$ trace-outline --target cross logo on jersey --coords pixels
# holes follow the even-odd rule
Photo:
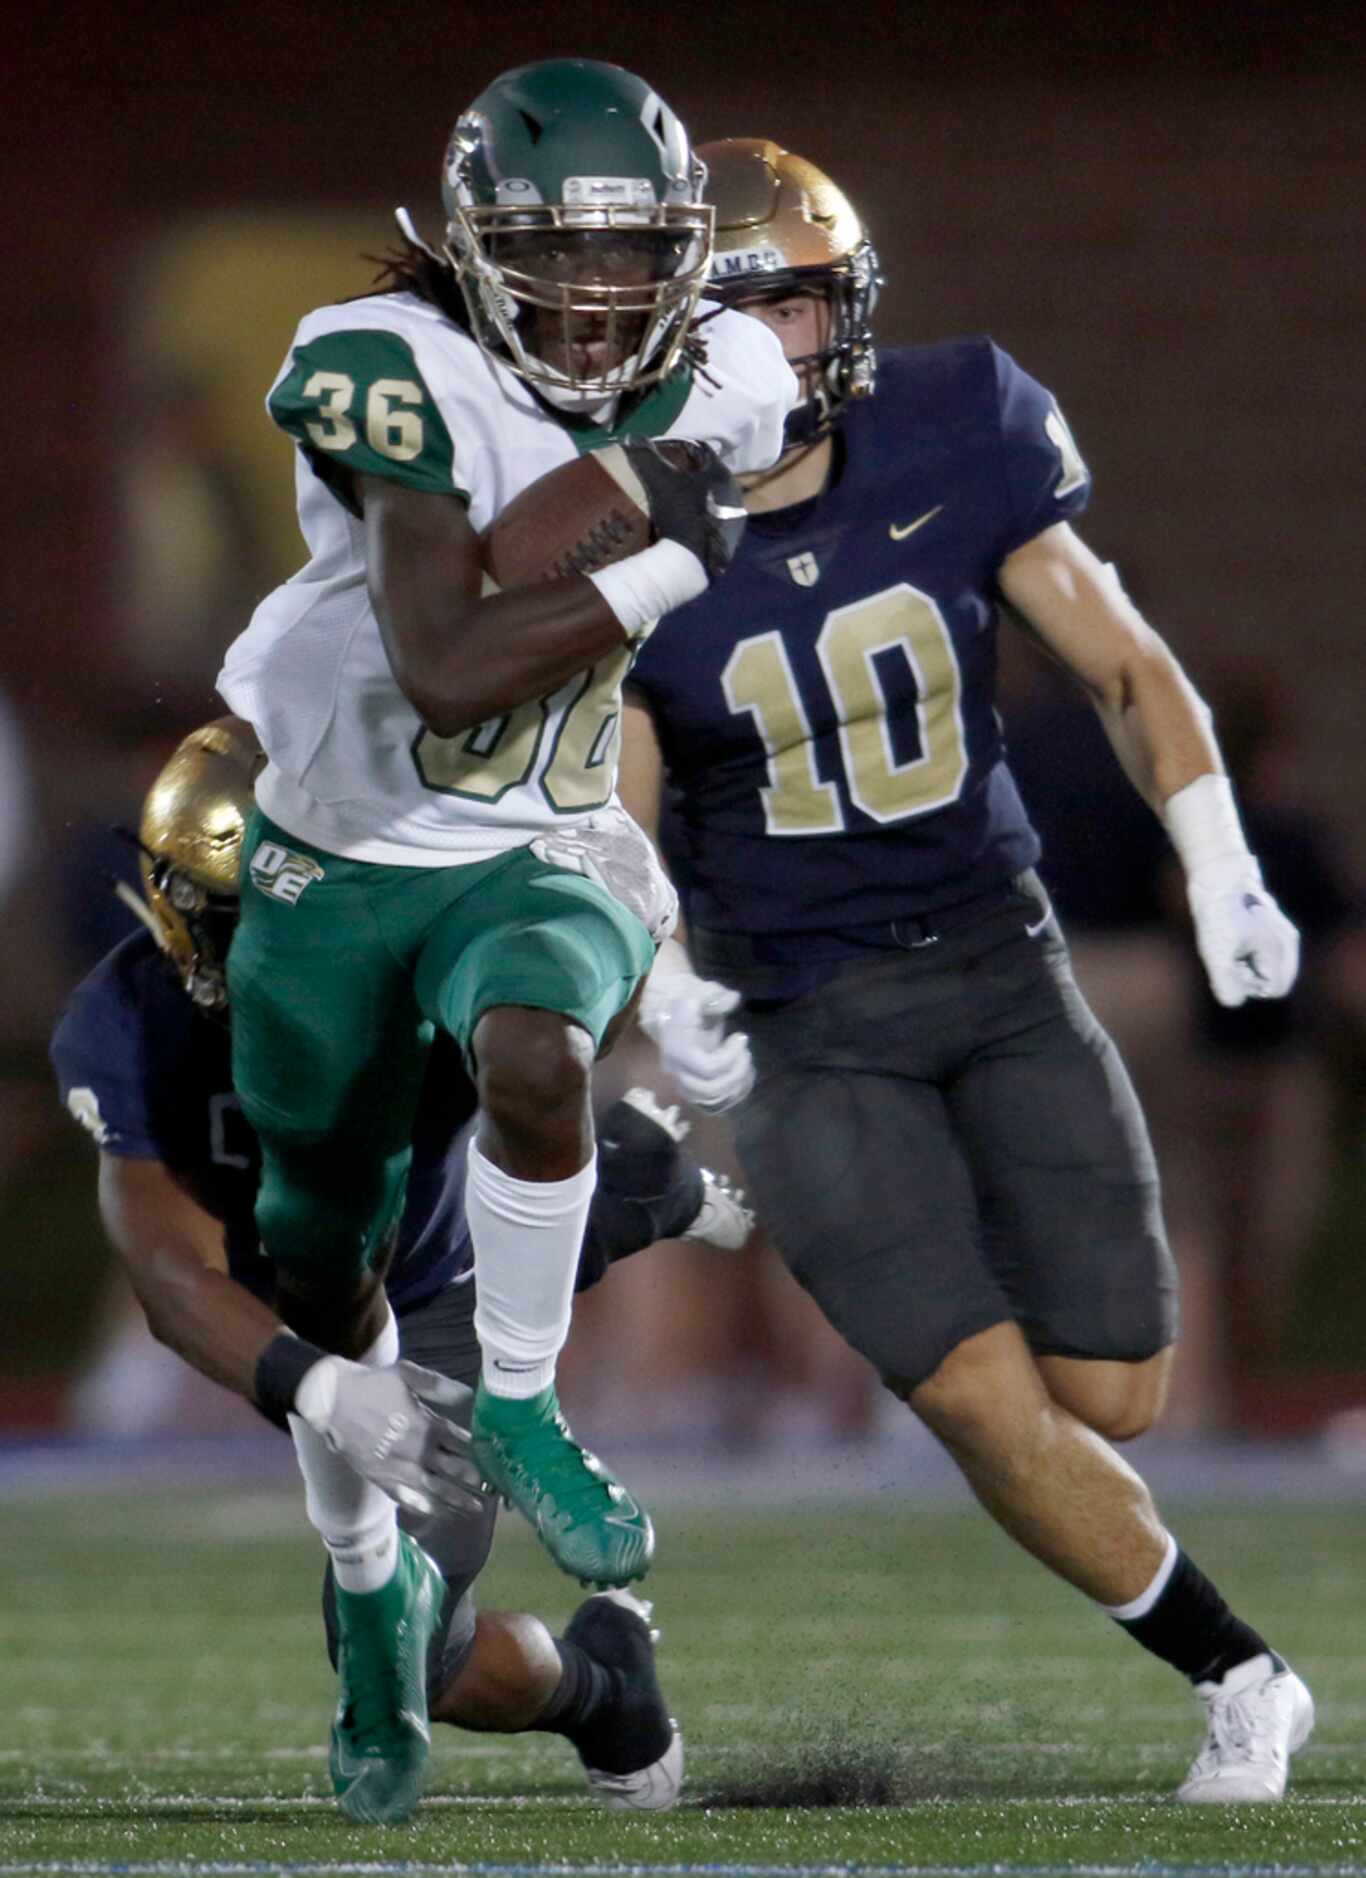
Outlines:
[[[787,557],[787,567],[793,581],[801,587],[813,587],[820,578],[820,570],[816,558],[810,551]]]

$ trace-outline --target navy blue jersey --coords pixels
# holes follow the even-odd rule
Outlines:
[[[273,1268],[261,1251],[253,1217],[260,1170],[259,1145],[232,1092],[228,1028],[196,1009],[148,932],[140,930],[114,948],[76,989],[54,1035],[51,1051],[63,1102],[108,1154],[161,1161],[204,1210],[222,1223],[232,1278],[268,1300],[273,1290]],[[433,1050],[415,1129],[407,1199],[386,1288],[396,1310],[411,1310],[473,1263],[464,1211],[464,1133],[474,1113],[475,1097],[454,1045],[439,1037]]]
[[[830,487],[813,501],[751,520],[738,557],[717,587],[671,616],[642,649],[629,681],[654,714],[676,810],[677,860],[691,925],[721,934],[763,935],[766,959],[832,957],[876,940],[890,922],[969,900],[1034,864],[1040,848],[1008,769],[994,703],[998,568],[1014,549],[1085,507],[1090,479],[1051,396],[987,338],[879,352],[876,395],[846,405]]]

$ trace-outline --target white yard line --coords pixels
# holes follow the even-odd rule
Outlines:
[[[1132,1865],[1053,1862],[1045,1865],[996,1862],[977,1865],[668,1863],[550,1863],[326,1861],[291,1863],[268,1861],[45,1861],[0,1864],[0,1878],[47,1874],[62,1878],[256,1878],[275,1873],[281,1878],[1361,1878],[1366,1868],[1360,1864],[1170,1864],[1147,1860]]]

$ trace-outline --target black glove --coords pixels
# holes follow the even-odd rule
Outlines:
[[[742,540],[747,519],[742,493],[729,470],[709,444],[688,440],[631,439],[620,444],[649,498],[650,517],[657,536],[675,540],[696,555],[710,581],[726,571]]]

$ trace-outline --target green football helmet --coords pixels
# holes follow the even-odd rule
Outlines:
[[[556,401],[586,403],[654,383],[673,371],[706,281],[711,257],[712,209],[702,201],[705,173],[677,116],[644,81],[616,66],[591,60],[556,59],[523,66],[498,77],[459,118],[449,142],[443,172],[447,257],[455,270],[477,342]]]

